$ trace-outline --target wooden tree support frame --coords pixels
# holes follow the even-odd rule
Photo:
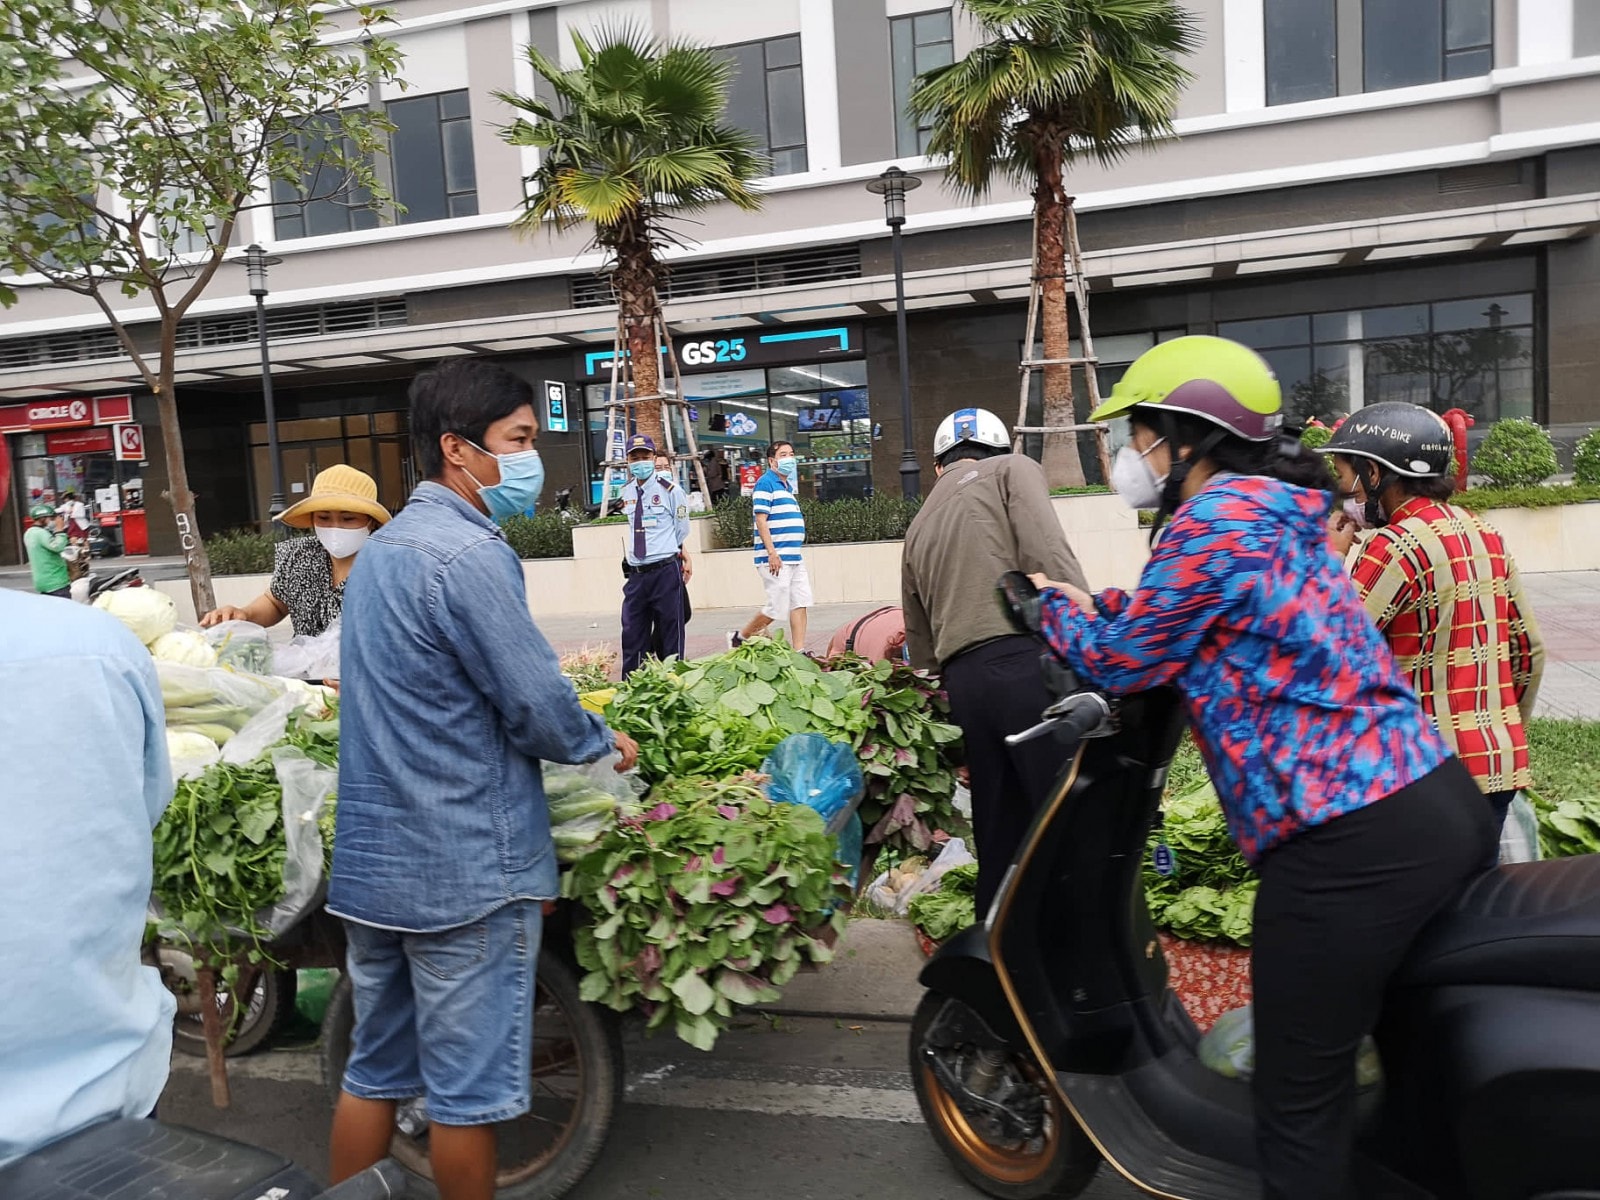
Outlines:
[[[1025,435],[1038,434],[1046,436],[1092,432],[1096,435],[1096,449],[1104,479],[1109,483],[1111,469],[1107,428],[1101,423],[1033,426],[1026,424],[1033,373],[1057,366],[1083,367],[1091,413],[1100,404],[1097,372],[1098,360],[1095,353],[1089,317],[1088,282],[1083,269],[1074,203],[1070,200],[1066,204],[1067,257],[1064,263],[1040,264],[1037,216],[1034,223],[1033,254],[1027,322],[1019,371],[1020,376],[1018,417],[1014,427],[1013,451],[1022,453]],[[1059,358],[1034,357],[1034,347],[1039,344],[1044,271],[1040,268],[1065,271],[1068,289],[1075,300],[1082,356]]]
[[[662,406],[663,451],[676,463],[691,463],[693,479],[706,503],[710,504],[710,494],[696,444],[694,424],[689,417],[678,359],[667,330],[658,299],[652,291],[652,328],[658,355],[658,368],[664,363],[666,370],[658,370],[657,378],[670,378],[671,389],[644,396],[623,396],[632,387],[634,377],[622,314],[619,310],[615,333],[607,404],[606,446],[600,513],[602,517],[612,512],[614,479],[625,485],[627,477],[627,457],[625,448],[620,458],[616,457],[617,431],[621,431],[625,445],[631,412],[640,404],[658,401]],[[681,453],[676,446],[671,415],[675,409],[682,417],[685,446]],[[621,486],[616,491],[619,512]]]

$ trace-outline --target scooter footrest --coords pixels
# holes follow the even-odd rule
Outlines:
[[[1230,1200],[1259,1195],[1261,1183],[1254,1172],[1198,1154],[1177,1144],[1154,1123],[1118,1077],[1061,1073],[1056,1076],[1083,1125],[1091,1131],[1107,1159],[1144,1187],[1156,1193],[1192,1200]]]

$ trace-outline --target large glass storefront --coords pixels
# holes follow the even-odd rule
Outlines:
[[[1315,417],[1329,423],[1357,409],[1384,401],[1408,401],[1441,412],[1458,407],[1485,424],[1509,417],[1534,417],[1535,351],[1533,295],[1522,293],[1346,311],[1296,315],[1219,324],[1218,333],[1256,348],[1272,364],[1283,388],[1287,413],[1302,421]]]
[[[393,411],[281,421],[277,422],[287,505],[291,505],[308,495],[317,473],[335,465],[351,465],[371,475],[377,481],[379,502],[391,512],[399,511],[414,484],[407,412]],[[255,422],[249,428],[255,512],[264,518],[270,509],[272,475],[265,422]]]
[[[791,442],[800,461],[799,492],[804,497],[825,500],[868,497],[872,490],[871,466],[874,438],[865,359],[816,355],[810,360],[763,366],[739,365],[757,354],[727,338],[722,343],[730,346],[719,369],[683,373],[684,409],[668,410],[678,448],[684,448],[684,419],[693,425],[696,449],[722,455],[736,484],[741,470],[762,468],[767,446],[778,440]],[[600,503],[606,451],[608,380],[584,385],[591,503]],[[858,349],[860,340],[853,330],[842,329],[756,336],[739,342],[769,342],[768,346],[811,345],[824,340],[842,348]],[[591,356],[585,364],[591,371],[602,356]]]

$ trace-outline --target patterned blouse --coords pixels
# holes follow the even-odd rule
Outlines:
[[[1398,661],[1439,730],[1486,793],[1525,788],[1533,784],[1524,722],[1531,716],[1544,661],[1544,646],[1514,564],[1499,533],[1467,510],[1414,497],[1398,508],[1389,523],[1368,537],[1352,568],[1354,582],[1371,616],[1387,638]]]
[[[295,536],[287,539],[276,546],[274,568],[269,588],[270,594],[286,608],[296,636],[320,636],[340,616],[345,585],[332,583],[332,559],[315,536]]]

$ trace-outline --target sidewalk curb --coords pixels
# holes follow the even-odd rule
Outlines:
[[[762,1008],[777,1015],[816,1017],[845,1020],[910,1022],[925,992],[917,977],[926,961],[909,921],[859,918],[850,921],[836,948],[834,960],[813,972],[800,973],[787,985],[779,1002]]]

